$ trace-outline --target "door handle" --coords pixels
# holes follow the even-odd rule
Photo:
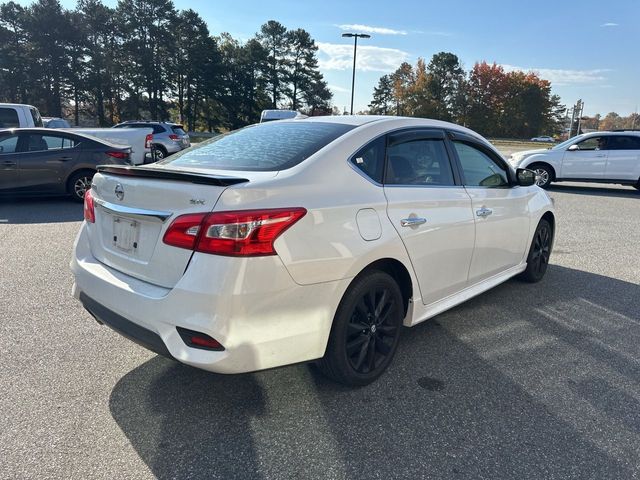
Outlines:
[[[2,162],[2,165],[6,167],[13,167],[17,166],[17,163],[15,162],[7,160]]]
[[[68,156],[62,156],[64,157],[60,157],[59,160],[64,162],[67,161],[72,160],[72,157]]]
[[[485,218],[492,214],[494,212],[490,209],[485,207],[482,207],[476,211],[476,214],[478,217]]]
[[[402,227],[407,227],[418,226],[427,222],[426,218],[415,217],[411,217],[409,218],[401,219],[400,223]]]
[[[602,158],[608,156],[605,154],[598,154],[600,155],[595,155],[596,158]]]

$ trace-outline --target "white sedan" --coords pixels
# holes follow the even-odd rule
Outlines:
[[[376,379],[389,365],[397,348],[401,326],[414,326],[517,275],[533,283],[542,279],[548,266],[556,224],[552,201],[535,183],[532,170],[513,170],[486,140],[468,129],[445,122],[410,118],[363,116],[337,116],[265,123],[222,135],[184,151],[158,164],[144,167],[101,167],[85,200],[84,221],[75,244],[71,267],[75,277],[73,294],[96,319],[145,347],[184,363],[213,372],[238,373],[315,360],[329,377],[348,385],[364,385]]]

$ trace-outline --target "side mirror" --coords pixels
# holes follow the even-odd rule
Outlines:
[[[518,185],[523,186],[530,186],[536,184],[536,173],[532,170],[521,168],[516,169],[517,182],[518,180]]]
[[[580,150],[579,146],[576,144],[574,144],[567,148],[568,151],[576,151]]]

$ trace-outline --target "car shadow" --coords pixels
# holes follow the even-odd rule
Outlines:
[[[640,355],[636,347],[640,334],[640,317],[636,301],[640,294],[639,285],[591,273],[552,265],[544,282],[532,285],[513,280],[404,333],[398,352],[388,372],[370,386],[354,389],[334,384],[318,373],[314,366],[296,365],[253,374],[226,376],[207,373],[157,357],[129,372],[114,386],[109,403],[112,415],[139,455],[157,478],[629,478],[638,472]]]
[[[640,191],[631,186],[627,186],[617,185],[609,187],[606,187],[599,184],[588,184],[590,185],[577,184],[555,183],[549,186],[548,191],[553,192],[575,194],[581,195],[619,197],[640,198]]]
[[[23,224],[73,222],[83,220],[83,208],[82,204],[75,202],[68,197],[28,197],[17,199],[0,198],[0,226],[3,224]]]

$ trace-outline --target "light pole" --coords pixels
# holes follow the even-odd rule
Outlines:
[[[364,38],[369,39],[371,36],[367,34],[349,33],[343,33],[342,37],[350,38],[353,37],[354,39],[354,44],[353,67],[352,79],[351,98],[351,103],[350,114],[353,115],[354,90],[355,81],[356,61],[357,44],[358,38]]]

